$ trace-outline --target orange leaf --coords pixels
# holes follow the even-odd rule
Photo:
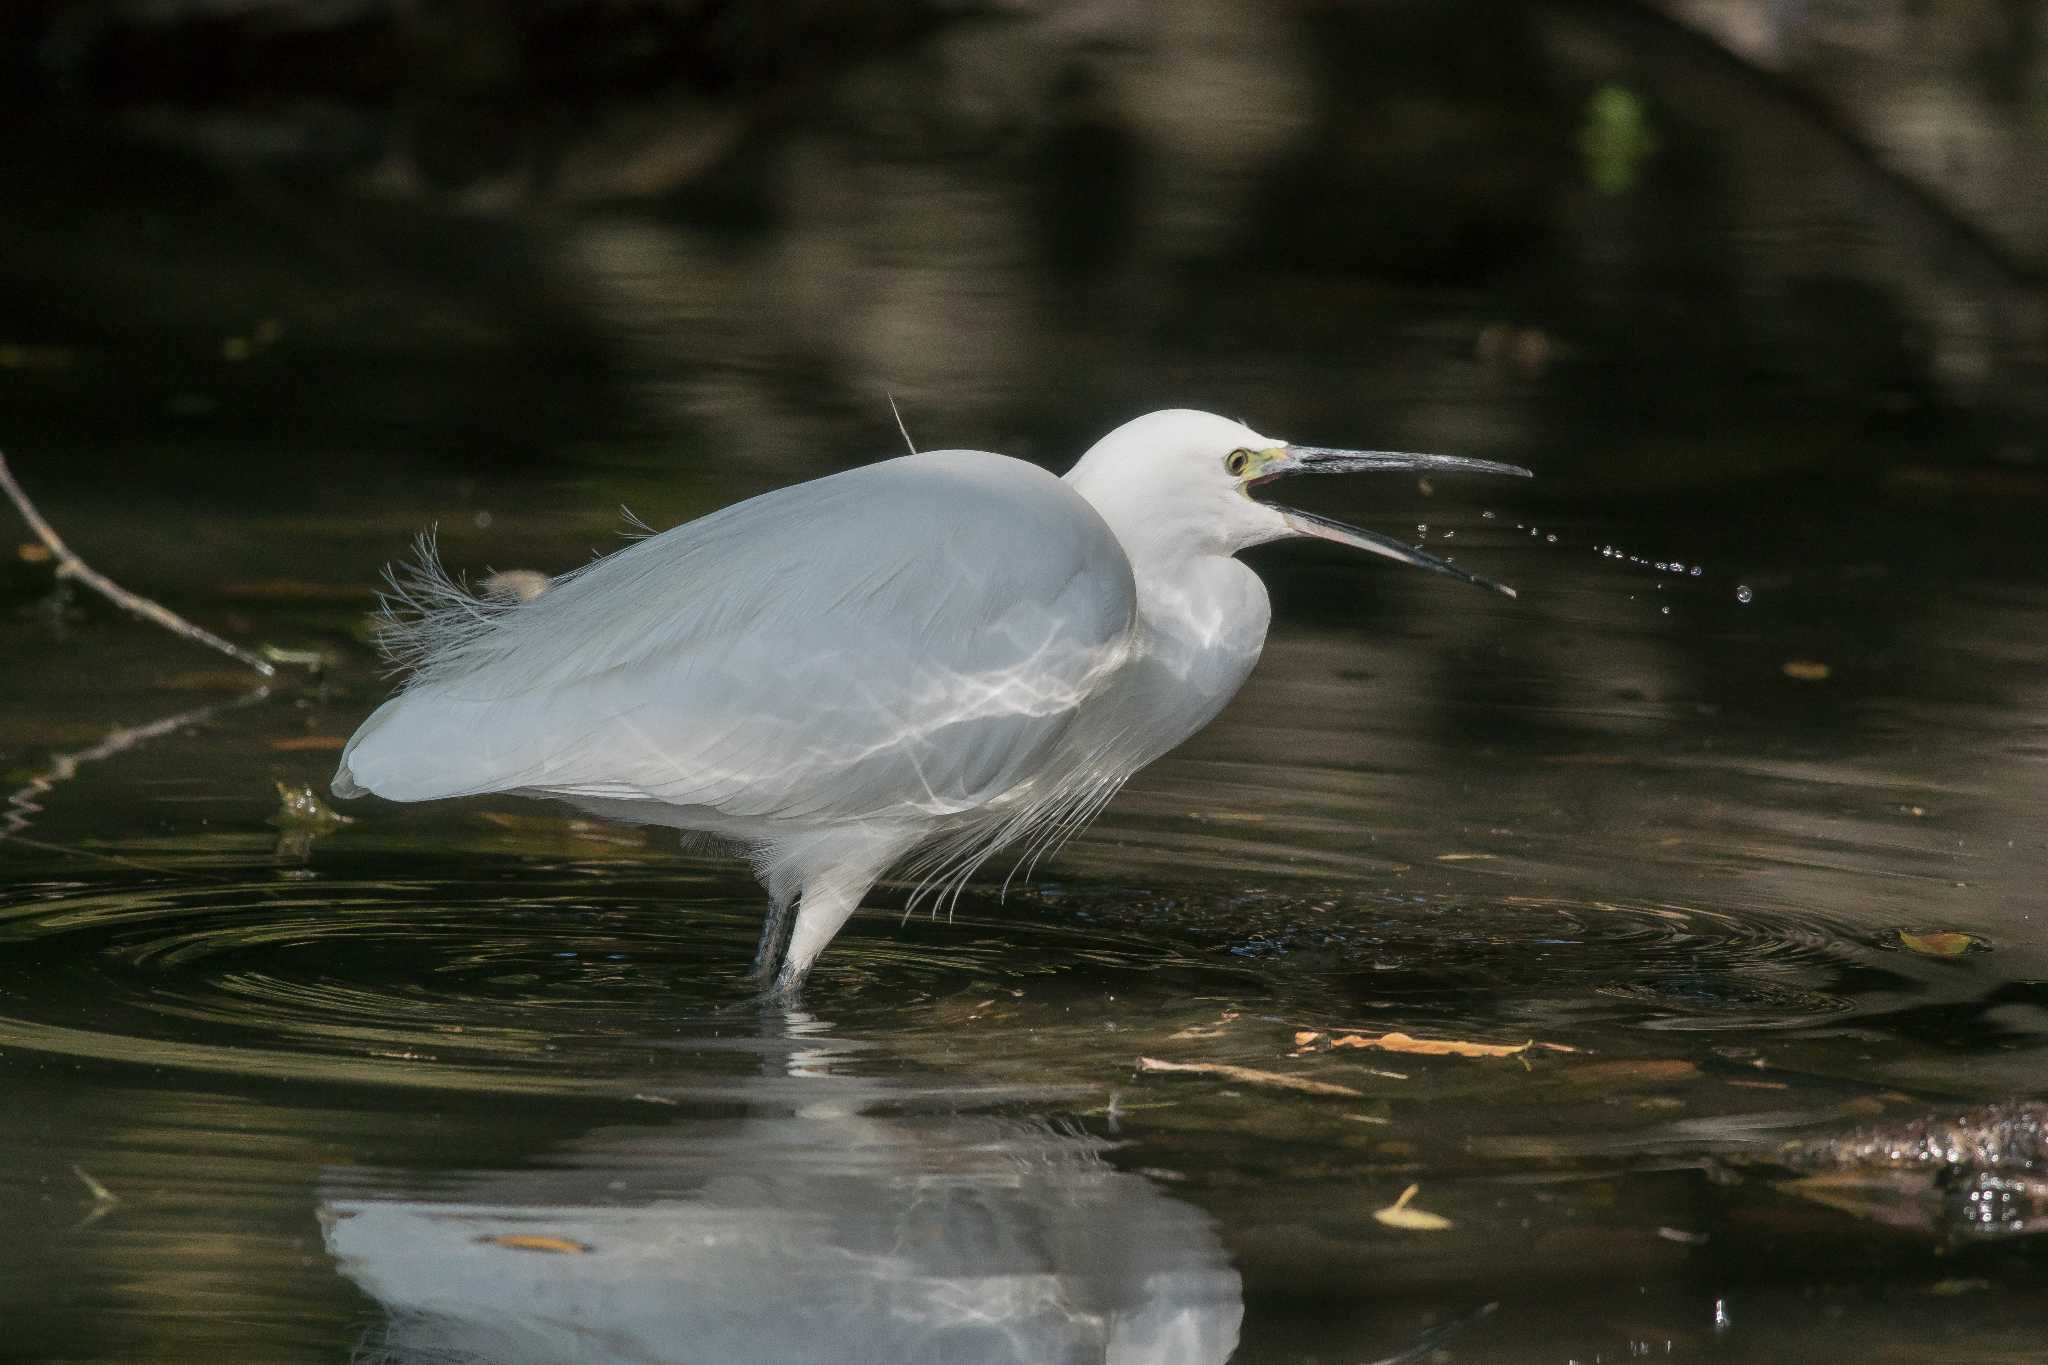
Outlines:
[[[570,1239],[546,1235],[528,1234],[497,1234],[478,1237],[476,1242],[518,1250],[571,1255],[586,1254],[593,1249],[590,1245]]]
[[[1915,934],[1900,929],[1898,936],[1901,943],[1913,952],[1924,955],[1940,957],[1954,957],[1963,954],[1978,942],[1971,934],[1955,931],[1945,931]]]
[[[1831,675],[1830,665],[1819,661],[1795,659],[1784,662],[1781,670],[1786,677],[1800,681],[1820,681],[1828,679]]]
[[[1518,1045],[1491,1044],[1449,1040],[1418,1039],[1402,1032],[1390,1032],[1380,1037],[1347,1035],[1331,1039],[1331,1048],[1368,1048],[1419,1055],[1451,1055],[1467,1057],[1501,1057],[1519,1055],[1537,1045],[1531,1040]]]

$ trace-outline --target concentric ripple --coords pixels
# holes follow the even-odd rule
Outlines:
[[[652,1074],[682,1035],[704,1036],[754,999],[747,975],[762,910],[747,883],[678,886],[676,877],[522,870],[518,880],[460,881],[429,879],[185,882],[113,887],[53,881],[16,887],[0,905],[0,1049],[234,1074],[483,1090],[616,1093],[620,1076]],[[1160,954],[1091,930],[1009,920],[998,926],[963,916],[948,926],[858,924],[838,941],[817,982],[843,1016],[868,994],[900,1001],[982,980],[1113,964],[1154,967]]]

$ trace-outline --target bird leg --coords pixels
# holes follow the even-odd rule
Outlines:
[[[751,974],[753,980],[765,984],[772,979],[783,955],[791,927],[791,914],[795,899],[795,887],[779,886],[771,889],[769,902]]]
[[[805,878],[788,946],[770,991],[773,996],[786,1001],[796,996],[817,957],[854,912],[880,875],[913,841],[909,839],[865,847],[853,856],[843,856]]]

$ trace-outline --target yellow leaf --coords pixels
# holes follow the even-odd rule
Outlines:
[[[1410,1202],[1419,1191],[1419,1184],[1410,1184],[1392,1205],[1375,1211],[1372,1216],[1381,1224],[1406,1230],[1427,1231],[1447,1230],[1454,1226],[1452,1221],[1440,1215],[1410,1207]]]
[[[585,1254],[594,1249],[588,1244],[556,1236],[532,1234],[496,1234],[477,1237],[476,1242],[518,1250],[571,1255]]]
[[[1900,929],[1898,937],[1903,946],[1914,952],[1924,955],[1940,957],[1951,957],[1958,956],[1969,950],[1977,941],[1971,934],[1954,931],[1943,931],[1924,934],[1914,934]]]
[[[1785,661],[1781,670],[1786,677],[1800,681],[1820,681],[1828,679],[1831,675],[1830,665],[1819,661],[1796,659]]]

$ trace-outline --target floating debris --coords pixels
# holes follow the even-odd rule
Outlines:
[[[493,1245],[509,1249],[563,1255],[586,1255],[594,1249],[590,1244],[562,1237],[533,1234],[494,1234],[475,1238],[478,1244]]]
[[[1454,1040],[1422,1039],[1397,1031],[1375,1037],[1353,1034],[1331,1037],[1319,1031],[1297,1031],[1293,1037],[1297,1050],[1357,1048],[1430,1056],[1489,1057],[1518,1056],[1535,1049],[1575,1054],[1579,1049],[1566,1045],[1528,1040],[1518,1044],[1495,1044]]]
[[[1977,936],[1962,931],[1935,931],[1924,933],[1914,933],[1903,930],[1897,930],[1897,941],[1910,951],[1926,956],[1952,959],[1974,950],[1988,950],[1989,944]]]
[[[1419,1184],[1410,1184],[1391,1206],[1374,1211],[1372,1217],[1384,1225],[1413,1231],[1439,1231],[1451,1229],[1455,1223],[1441,1215],[1411,1207],[1411,1202],[1419,1191]]]
[[[1137,1067],[1144,1072],[1202,1074],[1242,1083],[1292,1090],[1302,1093],[1349,1098],[1366,1098],[1364,1093],[1352,1087],[1282,1073],[1228,1064],[1203,1062],[1179,1063],[1140,1056]]]
[[[547,591],[552,581],[546,574],[533,570],[514,569],[492,572],[477,585],[481,596],[524,602],[533,600]]]
[[[353,822],[353,818],[337,813],[318,796],[310,785],[276,782],[276,788],[280,804],[270,823],[283,828],[324,832]]]

